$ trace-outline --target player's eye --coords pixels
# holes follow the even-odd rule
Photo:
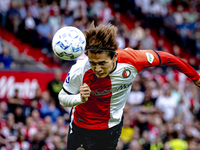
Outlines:
[[[90,62],[90,65],[95,66],[96,64],[97,63]]]
[[[99,63],[99,65],[105,65],[105,62],[101,62],[103,63]]]

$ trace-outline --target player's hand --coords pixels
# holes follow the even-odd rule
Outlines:
[[[199,87],[200,87],[200,79],[196,82],[193,83]]]
[[[91,90],[89,86],[85,83],[80,87],[79,91],[81,96],[81,98],[82,102],[86,102],[87,101],[89,96],[90,96]]]

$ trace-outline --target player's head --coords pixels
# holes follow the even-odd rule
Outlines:
[[[92,53],[100,53],[103,51],[108,51],[111,58],[113,58],[115,54],[116,49],[118,48],[118,44],[116,40],[117,32],[117,27],[114,26],[109,23],[106,25],[101,24],[95,28],[94,23],[95,22],[92,22],[90,27],[89,30],[86,30],[82,32],[84,33],[86,40],[86,46],[85,51],[86,49],[86,54],[87,56],[89,51]]]
[[[103,78],[107,76],[114,68],[116,64],[117,58],[117,53],[115,52],[118,47],[118,44],[116,40],[117,30],[117,28],[109,23],[110,24],[104,25],[102,24],[98,26],[95,29],[94,23],[92,23],[89,30],[87,30],[83,31],[86,38],[86,55],[87,55],[89,59],[90,65],[92,69],[99,78]]]

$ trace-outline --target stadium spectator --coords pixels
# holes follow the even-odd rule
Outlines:
[[[173,15],[175,19],[175,24],[178,25],[182,24],[184,20],[183,15],[183,9],[184,9],[182,5],[180,5],[182,4],[178,5],[176,10],[173,14]]]
[[[18,140],[19,149],[22,150],[24,150],[31,149],[31,145],[30,142],[27,141],[25,135],[21,134],[20,133]]]
[[[0,1],[0,6],[1,10],[0,11],[1,20],[1,24],[5,29],[7,16],[8,11],[10,8],[10,4],[11,0],[3,0],[5,1]]]
[[[197,50],[196,55],[199,60],[200,58],[200,26],[198,27],[197,28],[195,34],[196,46]]]
[[[91,10],[92,8],[91,12],[93,12],[93,16],[95,15],[98,17],[96,18],[101,18],[102,17],[102,13],[100,12],[102,12],[104,7],[104,3],[100,0],[95,0],[92,5]]]
[[[63,82],[61,78],[62,76],[62,70],[58,68],[54,68],[54,79],[49,82],[47,86],[47,89],[49,93],[52,98],[56,103],[56,107],[61,108],[60,104],[59,103],[58,96],[59,92],[62,88],[62,86]]]
[[[175,114],[175,110],[177,106],[177,102],[176,101],[171,95],[171,90],[173,90],[169,87],[170,88],[167,88],[164,94],[165,95],[160,95],[156,101],[156,107],[159,109],[161,109],[159,110],[164,112],[163,120],[164,119],[166,121],[168,121],[174,118]]]
[[[120,48],[125,48],[126,47],[126,43],[125,39],[122,34],[123,33],[118,33],[116,39],[117,43],[118,41],[119,47]]]
[[[34,18],[33,17],[32,13],[30,9],[27,10],[27,15],[25,19],[24,20],[24,27],[21,27],[24,29],[22,29],[24,33],[25,34],[21,35],[21,37],[23,41],[28,43],[32,45],[31,46],[35,47],[36,42],[34,41],[38,40],[36,38],[37,35],[36,30],[36,22]],[[19,32],[18,34],[20,34]],[[28,37],[30,38],[27,38]]]
[[[11,0],[10,5],[10,9],[8,11],[7,16],[7,20],[6,25],[7,29],[8,29],[13,32],[16,33],[18,32],[18,28],[20,23],[22,19],[19,11],[19,8],[23,6],[23,2],[20,0]]]
[[[13,59],[10,55],[10,51],[8,47],[9,46],[3,45],[2,50],[2,54],[0,54],[0,68],[10,69],[15,67],[15,64]]]
[[[42,119],[41,118],[40,111],[38,109],[34,109],[31,111],[31,115],[30,115],[32,118],[35,125],[37,125]]]
[[[145,30],[144,30],[142,26],[141,28],[141,23],[138,21],[136,21],[135,24],[134,28],[132,29],[131,34],[129,40],[129,46],[132,48],[136,48],[138,44],[138,42],[142,40],[145,36]]]
[[[17,137],[15,136],[10,136],[7,138],[8,142],[6,145],[1,147],[1,150],[14,149],[19,149],[19,144],[17,142]]]
[[[106,24],[107,23],[113,19],[112,11],[110,7],[109,6],[109,2],[107,1],[102,2],[104,3],[104,6],[102,10],[101,9],[102,13],[101,11],[102,17],[101,16],[102,23]]]
[[[36,134],[35,135],[31,143],[31,149],[33,150],[44,149],[45,145],[45,140],[46,136],[43,132],[39,132]]]
[[[18,105],[23,105],[24,104],[24,100],[22,100],[19,96],[19,89],[15,89],[14,94],[14,96],[9,98],[8,99],[8,103],[9,111],[14,113],[15,109],[17,106]]]
[[[28,141],[32,142],[34,139],[35,135],[38,135],[36,134],[41,132],[38,132],[38,128],[35,124],[32,117],[31,116],[27,116],[29,117],[26,117],[25,123],[23,127],[22,127],[20,131],[22,135],[24,135]]]
[[[63,20],[65,24],[71,26],[69,25],[73,25],[74,21],[73,15],[73,11],[69,11],[67,7],[65,7],[64,14],[64,19]]]
[[[166,146],[167,144],[170,148],[171,147],[172,150],[177,149],[178,150],[187,149],[188,148],[188,144],[187,141],[186,141],[179,139],[178,140],[177,134],[175,131],[173,134],[173,139],[167,142],[166,141]]]
[[[3,126],[1,130],[1,135],[6,139],[7,139],[11,136],[18,136],[19,134],[18,129],[17,131],[17,127],[15,123],[15,118],[13,113],[8,113],[7,116],[6,122],[6,126]]]
[[[42,117],[43,118],[46,116],[51,116],[53,122],[56,122],[56,118],[61,115],[61,112],[59,108],[57,108],[54,100],[50,100],[49,104],[46,104],[42,106],[40,110]]]
[[[38,36],[37,41],[39,45],[42,49],[41,51],[46,54],[51,54],[52,52],[50,47],[51,47],[50,41],[52,40],[52,29],[49,23],[48,22],[48,17],[49,17],[47,13],[42,13],[41,16],[41,22],[36,26],[36,30],[38,34]]]
[[[162,138],[158,136],[158,138],[157,136],[155,142],[152,142],[150,146],[150,150],[152,149],[153,150],[153,149],[160,150],[163,148],[163,144],[161,139]]]
[[[135,140],[132,140],[129,145],[129,149],[127,150],[142,150],[142,146],[141,145],[139,142],[140,141]]]
[[[139,141],[142,146],[144,150],[149,150],[150,148],[150,143],[149,134],[149,130],[148,132],[147,130],[143,132]]]
[[[51,99],[51,97],[48,91],[44,91],[41,96],[41,100],[40,98],[39,103],[40,107],[38,108],[40,108],[49,103]]]
[[[127,102],[133,106],[137,106],[143,102],[145,94],[143,94],[145,93],[141,91],[141,85],[137,82],[135,82],[133,86],[132,84],[132,89]]]
[[[14,112],[15,118],[15,123],[16,123],[20,122],[25,123],[25,118],[23,110],[23,106],[19,105],[17,105],[15,109],[15,114]]]
[[[40,18],[43,14],[45,14],[49,15],[50,7],[47,3],[47,1],[45,0],[41,0],[38,4],[37,10]]]
[[[6,118],[8,111],[9,113],[9,110],[8,105],[6,101],[0,101],[0,108],[2,115],[2,119],[6,119],[7,117]]]
[[[52,130],[53,134],[58,135],[63,138],[63,137],[67,135],[69,133],[67,131],[68,127],[65,123],[64,117],[60,116],[59,115],[56,119],[56,125],[55,123],[52,127]]]
[[[121,133],[120,139],[123,143],[125,148],[126,146],[127,148],[127,146],[132,139],[132,137],[134,133],[134,131],[132,127],[131,126],[131,120],[129,115],[125,115],[123,123],[123,125]]]
[[[54,0],[52,3],[52,5],[50,7],[50,15],[48,19],[48,21],[51,27],[52,31],[52,35],[54,35],[56,31],[60,28],[61,19],[60,10],[59,6],[57,5],[57,1]]]
[[[145,31],[145,36],[141,41],[141,45],[140,49],[155,49],[155,42],[153,38],[150,33],[152,31],[150,29],[146,28]]]
[[[184,13],[183,16],[186,20],[186,22],[188,22],[192,24],[195,23],[198,17],[198,13],[196,12],[194,7],[189,7],[189,11]]]

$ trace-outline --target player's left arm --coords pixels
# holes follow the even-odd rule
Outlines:
[[[171,67],[183,73],[193,81],[195,85],[198,85],[196,86],[200,87],[200,76],[198,72],[192,67],[187,63],[181,59],[169,53],[160,51],[154,51],[158,56],[160,61],[159,64],[162,65],[166,65]]]
[[[181,59],[169,53],[160,51],[152,50],[134,50],[130,48],[128,48],[124,50],[126,51],[120,50],[119,49],[119,53],[123,56],[120,61],[123,61],[127,63],[131,64],[137,69],[138,73],[142,71],[144,69],[148,67],[155,66],[166,65],[171,67],[183,73],[188,77],[199,87],[200,87],[200,76],[197,71],[184,61]],[[122,59],[122,58],[127,58],[123,60]]]

